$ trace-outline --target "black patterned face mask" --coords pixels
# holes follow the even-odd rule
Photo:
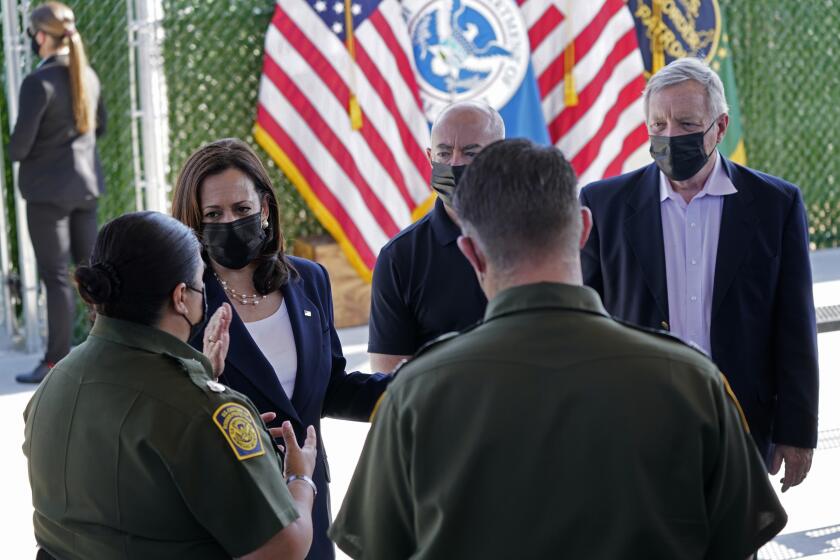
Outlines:
[[[252,215],[227,223],[206,223],[202,225],[202,242],[209,257],[222,266],[229,269],[242,269],[260,255],[268,237],[266,230],[261,227],[261,214],[258,212]]]
[[[717,119],[704,132],[700,132],[677,136],[650,136],[650,153],[659,168],[666,176],[675,181],[684,181],[696,175],[708,160],[712,153],[705,153],[704,140],[705,136],[716,123]]]
[[[432,161],[432,167],[431,186],[447,206],[451,206],[456,187],[467,166],[463,165],[452,166],[450,165]]]
[[[36,57],[40,57],[40,46],[36,39],[36,33],[32,33],[31,29],[27,29],[27,34],[30,39],[30,46],[32,51]]]

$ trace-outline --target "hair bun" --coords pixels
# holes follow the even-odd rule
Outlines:
[[[112,264],[105,262],[101,262],[88,266],[82,266],[77,269],[75,274],[81,296],[89,303],[96,305],[108,303],[118,298],[121,283],[118,273]]]

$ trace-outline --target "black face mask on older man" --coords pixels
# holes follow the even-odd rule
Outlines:
[[[666,136],[650,135],[650,153],[659,168],[666,176],[675,181],[684,181],[698,173],[708,160],[712,153],[705,153],[704,140],[705,136],[717,122],[717,118],[704,132],[700,132],[677,136]]]
[[[458,165],[454,166],[443,163],[432,161],[432,168],[431,185],[441,199],[447,206],[451,206],[456,187],[462,176],[467,166],[465,165]]]

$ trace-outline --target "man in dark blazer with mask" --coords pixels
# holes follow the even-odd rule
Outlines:
[[[785,464],[782,492],[802,482],[809,471],[817,439],[818,371],[816,329],[809,256],[807,216],[799,188],[783,180],[736,164],[722,157],[716,148],[727,130],[728,112],[722,83],[716,73],[698,59],[682,58],[671,63],[650,79],[643,98],[654,163],[621,176],[593,183],[581,190],[581,203],[591,209],[595,227],[581,254],[584,282],[598,291],[608,312],[621,319],[646,327],[667,330],[707,352],[726,376],[742,406],[755,442],[773,475]]]

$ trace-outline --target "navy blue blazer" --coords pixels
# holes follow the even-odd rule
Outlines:
[[[261,412],[277,412],[277,418],[270,424],[277,427],[285,420],[291,421],[300,444],[305,440],[306,425],[314,425],[318,435],[318,459],[313,477],[318,489],[313,512],[313,543],[307,558],[320,560],[335,558],[333,544],[327,536],[330,519],[328,482],[330,478],[328,462],[320,429],[320,419],[325,416],[356,421],[368,421],[375,404],[391,380],[388,374],[345,373],[346,363],[334,324],[330,282],[326,271],[321,265],[301,258],[287,257],[298,274],[280,289],[287,305],[297,353],[297,375],[292,400],[288,399],[273,369],[251,337],[241,319],[234,311],[230,329],[230,346],[221,380],[225,384],[249,397]],[[229,299],[209,268],[204,277],[209,315]],[[203,333],[192,341],[200,348]]]
[[[813,448],[817,441],[818,377],[817,342],[806,212],[799,189],[787,181],[723,160],[724,168],[738,192],[724,198],[714,281],[710,333],[712,358],[727,377],[743,409],[754,438],[766,462],[774,443]],[[580,201],[592,211],[594,228],[581,254],[584,282],[599,292],[608,312],[621,319],[649,328],[667,329],[669,316],[659,193],[659,171],[655,163],[627,174],[590,184],[581,191]]]

